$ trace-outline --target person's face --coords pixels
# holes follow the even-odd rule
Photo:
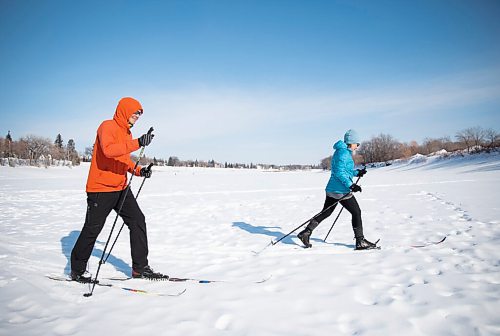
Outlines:
[[[351,144],[349,145],[350,147],[353,151],[357,149],[359,147],[357,143],[355,144]]]
[[[135,123],[139,118],[142,115],[143,111],[144,110],[139,110],[137,111],[133,114],[132,115],[129,119],[130,120],[128,120],[131,125],[134,125]]]

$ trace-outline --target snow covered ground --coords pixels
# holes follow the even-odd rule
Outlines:
[[[387,167],[370,169],[361,182],[364,191],[356,196],[363,211],[365,235],[370,240],[381,239],[382,250],[355,252],[349,213],[343,212],[326,243],[322,241],[340,208],[313,233],[313,249],[301,249],[295,234],[257,256],[252,251],[262,250],[270,241],[287,233],[320,210],[329,173],[317,171],[293,172],[269,172],[253,170],[198,169],[158,167],[144,186],[138,199],[147,218],[150,250],[149,260],[154,269],[175,276],[227,281],[211,284],[131,281],[113,283],[117,285],[160,293],[174,293],[187,289],[182,296],[170,297],[140,294],[114,288],[96,287],[92,298],[82,297],[89,289],[87,285],[49,280],[45,275],[63,275],[69,273],[69,255],[84,220],[86,202],[84,190],[88,167],[20,168],[0,167],[0,335],[9,335],[400,335],[500,335],[500,201],[500,155],[496,153],[437,160],[416,160]],[[127,229],[125,229],[108,262],[102,266],[100,278],[129,275],[131,264]],[[111,215],[99,239],[90,262],[90,271],[95,272],[115,215]],[[448,237],[442,244],[419,248],[409,246],[438,240]],[[135,193],[141,180],[137,177],[132,184]],[[270,277],[261,285],[253,282]]]

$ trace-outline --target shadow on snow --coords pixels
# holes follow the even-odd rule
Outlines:
[[[252,234],[266,235],[273,238],[271,240],[275,241],[287,234],[280,231],[273,231],[269,229],[281,229],[281,227],[273,226],[254,226],[250,224],[243,222],[233,222],[232,226],[243,230],[248,232]],[[284,244],[299,245],[291,239],[297,235],[293,234],[286,238],[280,242]]]
[[[274,242],[287,234],[280,231],[275,231],[271,229],[281,229],[281,227],[256,226],[243,222],[233,222],[232,226],[243,230],[248,232],[252,234],[265,235],[271,237]],[[319,243],[327,245],[344,247],[352,249],[356,246],[353,244],[348,244],[333,242],[324,242],[323,239],[311,237],[310,241],[317,244]],[[279,242],[288,245],[294,245],[302,247],[302,245],[296,236],[301,229],[298,230]]]
[[[62,237],[60,241],[61,243],[61,248],[62,252],[66,258],[67,262],[63,273],[69,275],[71,271],[71,252],[81,231],[75,231],[70,232],[67,236]],[[128,276],[130,273],[131,266],[121,259],[110,255],[106,263],[111,265],[115,267],[115,269],[123,273]],[[99,249],[94,246],[94,248],[91,255],[96,257],[100,260],[103,250]],[[101,243],[102,245],[102,242],[97,241],[96,244]]]

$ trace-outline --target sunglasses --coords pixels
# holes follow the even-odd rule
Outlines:
[[[139,110],[134,113],[134,114],[140,116],[143,114],[143,110]]]

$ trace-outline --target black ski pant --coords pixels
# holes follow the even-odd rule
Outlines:
[[[361,214],[361,210],[357,201],[354,196],[340,201],[340,203],[352,216],[352,225],[355,237],[358,238],[363,238],[363,231]],[[324,206],[322,211],[311,220],[307,227],[312,232],[321,222],[332,214],[338,203],[338,199],[332,197],[326,196]]]
[[[125,200],[121,209],[120,215],[124,222],[128,226],[130,233],[130,243],[133,269],[140,271],[148,264],[148,245],[145,218],[131,190],[126,193],[126,189],[122,191],[110,192],[97,192],[87,193],[87,209],[85,222],[82,230],[73,248],[71,255],[71,267],[73,271],[81,273],[85,271],[88,260],[89,259],[98,236],[102,229],[111,210],[118,212],[124,196],[126,194]]]

